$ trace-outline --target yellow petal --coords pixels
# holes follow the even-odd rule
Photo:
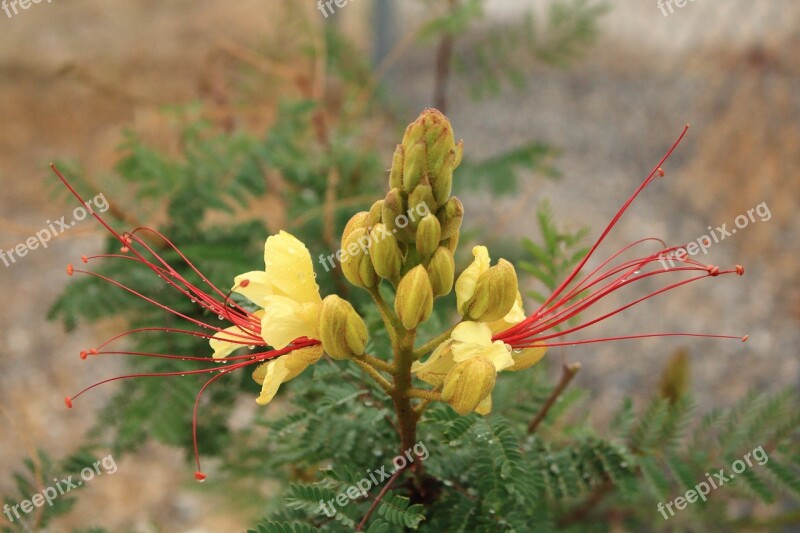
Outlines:
[[[469,343],[488,346],[491,342],[492,334],[488,326],[484,323],[470,321],[466,321],[458,324],[451,333],[451,339],[460,343]]]
[[[546,345],[541,347],[535,347],[522,350],[521,353],[512,355],[514,361],[513,365],[506,369],[510,371],[516,371],[529,368],[536,364],[543,358],[547,351]]]
[[[243,295],[256,305],[263,306],[263,298],[267,296],[275,294],[275,288],[271,282],[267,273],[262,271],[252,271],[247,273],[236,276],[232,291]]]
[[[265,342],[277,349],[283,348],[296,339],[302,337],[307,337],[315,339],[319,338],[318,325],[318,318],[321,304],[302,304],[288,297],[273,295],[264,298],[264,312],[261,323],[261,334]]]
[[[487,323],[493,334],[506,330],[525,319],[526,316],[523,305],[521,295],[518,291],[517,295],[517,299],[515,304],[512,308],[502,319]]]
[[[254,343],[253,339],[247,333],[237,326],[233,326],[215,334],[209,343],[214,352],[212,356],[215,359],[225,358],[235,350],[244,346]]]
[[[488,249],[484,246],[475,246],[472,251],[475,259],[461,274],[455,284],[455,291],[457,299],[457,309],[460,314],[464,315],[464,306],[474,294],[478,278],[482,273],[489,269],[490,258],[488,253]]]
[[[259,366],[253,374],[255,380],[262,383],[262,392],[256,400],[260,405],[265,405],[271,401],[277,392],[281,384],[289,381],[295,378],[312,364],[316,363],[324,353],[321,344],[299,349]]]
[[[303,243],[287,232],[282,231],[277,235],[270,236],[265,242],[265,272],[274,289],[274,294],[283,295],[300,303],[321,303],[318,286],[315,280],[313,265],[309,251]]]
[[[491,412],[492,406],[492,398],[490,394],[475,408],[475,412],[483,416],[487,415]]]
[[[501,341],[495,341],[488,350],[484,353],[483,357],[487,358],[494,364],[496,369],[498,372],[509,368],[513,366],[515,362],[511,354],[510,347]]]
[[[447,374],[455,365],[453,358],[453,354],[451,349],[454,341],[450,340],[446,340],[436,348],[426,362],[416,362],[412,364],[411,371],[416,374],[418,378],[432,385],[437,386],[442,384]]]
[[[305,348],[301,348],[281,357],[288,372],[283,382],[287,382],[296,377],[309,366],[317,362],[321,357],[323,353],[323,349],[321,345],[315,345]],[[262,384],[268,373],[269,365],[275,362],[275,360],[271,360],[260,365],[253,371],[252,376],[257,383]]]
[[[284,381],[289,372],[286,366],[285,360],[282,358],[267,363],[265,375],[263,382],[261,394],[257,397],[256,402],[261,405],[265,405],[273,399],[280,386]]]

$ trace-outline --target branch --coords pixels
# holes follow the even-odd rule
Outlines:
[[[356,528],[355,531],[362,531],[372,513],[373,513],[382,499],[388,491],[393,483],[405,469],[401,469],[394,473],[380,492],[370,507],[365,515]]]
[[[534,432],[547,415],[549,411],[557,399],[564,391],[581,368],[581,363],[578,362],[570,364],[564,364],[562,368],[562,375],[560,380],[556,387],[536,415],[531,421],[528,427],[528,433],[530,434]]]

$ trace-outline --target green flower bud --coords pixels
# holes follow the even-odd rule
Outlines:
[[[382,203],[382,220],[389,232],[393,234],[401,241],[408,243],[414,243],[414,238],[412,230],[409,226],[410,222],[406,211],[407,199],[405,193],[398,189],[391,189]]]
[[[407,330],[413,330],[430,316],[433,308],[433,292],[428,274],[423,265],[418,265],[409,271],[400,281],[397,288],[394,310]]]
[[[419,142],[406,149],[403,162],[402,187],[405,192],[410,192],[415,188],[426,173],[427,161],[427,148],[424,142]]]
[[[370,238],[365,227],[358,227],[350,232],[345,241],[343,241],[341,252],[341,261],[342,269],[346,278],[354,285],[364,288],[368,288],[374,286],[378,280],[377,276],[368,253]]]
[[[427,214],[420,222],[416,234],[416,245],[418,253],[424,258],[429,257],[437,248],[441,239],[441,228],[438,219],[432,214]]]
[[[441,244],[446,247],[454,254],[455,254],[459,240],[460,234],[458,231],[454,235],[447,239],[443,240]]]
[[[343,250],[345,247],[345,243],[348,237],[352,231],[358,228],[366,228],[368,213],[364,211],[355,214],[351,218],[347,223],[342,233],[341,241]]]
[[[464,207],[460,200],[456,197],[450,197],[447,201],[436,213],[441,225],[442,239],[447,239],[458,233],[464,216]]]
[[[396,280],[399,276],[403,262],[403,254],[400,249],[396,237],[390,232],[388,232],[384,224],[380,223],[374,226],[370,234],[371,241],[369,251],[375,271],[380,277],[392,280]]]
[[[390,172],[390,188],[402,188],[403,167],[404,155],[404,149],[402,145],[397,145],[396,149],[393,156],[392,166]]]
[[[516,272],[512,264],[504,259],[500,259],[497,264],[478,276],[474,294],[464,307],[464,319],[484,322],[491,322],[503,318],[512,308],[516,300],[518,289]]]
[[[324,299],[320,308],[319,323],[320,339],[325,350],[332,358],[342,360],[363,354],[368,338],[366,325],[350,303],[335,295],[331,295]]]
[[[436,249],[431,258],[427,268],[429,275],[434,297],[444,296],[450,292],[453,286],[455,273],[455,266],[453,254],[448,248],[441,246]]]
[[[408,200],[409,216],[412,228],[416,229],[419,225],[420,221],[423,216],[436,211],[438,205],[434,199],[431,186],[420,184],[409,195]]]
[[[445,378],[442,393],[442,399],[450,404],[456,412],[463,416],[475,410],[491,393],[495,384],[497,372],[494,363],[482,357],[473,357],[459,363],[450,370]]]
[[[366,226],[369,231],[378,223],[382,222],[382,212],[383,200],[377,200],[371,207],[368,213],[366,221]]]
[[[420,183],[431,185],[434,197],[439,205],[446,201],[451,191],[453,170],[460,164],[463,152],[463,141],[455,145],[452,127],[448,119],[440,112],[434,109],[426,109],[406,130],[402,143],[403,151],[403,172],[402,181],[404,190],[410,192]]]

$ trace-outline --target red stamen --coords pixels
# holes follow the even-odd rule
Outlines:
[[[66,271],[69,276],[72,276],[74,272],[74,269],[72,264],[68,264],[66,268]]]
[[[81,258],[84,264],[91,259],[124,259],[142,265],[194,303],[221,319],[227,319],[241,331],[226,331],[222,340],[252,347],[267,347],[261,333],[261,320],[245,309],[231,300],[231,292],[224,292],[210,282],[178,248],[165,236],[159,232],[148,228],[140,228],[121,234],[116,231],[97,213],[91,212],[95,219],[119,241],[122,253],[132,255],[106,254]],[[201,321],[171,308],[117,281],[95,272],[74,269],[71,263],[67,268],[68,275],[78,272],[104,280],[168,312],[212,333],[174,328],[151,327],[134,329],[118,334],[95,348],[80,353],[82,360],[91,355],[132,355],[208,363],[221,363],[210,368],[194,369],[170,372],[134,374],[112,377],[90,385],[71,397],[65,397],[65,405],[71,409],[74,400],[86,392],[100,385],[118,380],[143,377],[168,377],[217,373],[204,384],[197,394],[193,411],[193,440],[197,471],[194,476],[199,482],[207,478],[200,467],[199,452],[197,441],[197,415],[200,397],[209,385],[224,375],[241,368],[259,364],[299,349],[320,344],[318,340],[300,337],[288,346],[279,350],[269,349],[261,352],[229,357],[222,360],[215,360],[209,357],[191,357],[178,355],[125,351],[108,351],[103,349],[111,343],[134,333],[153,331],[194,335],[206,339],[211,339],[224,328]],[[177,254],[182,262],[210,288],[208,292],[189,281],[139,236],[140,232],[147,232],[160,239],[166,246]],[[83,199],[52,163],[51,167],[68,190],[84,205]],[[244,280],[239,286],[244,287],[249,286],[249,280]]]
[[[494,336],[492,340],[501,340],[515,349],[537,346],[567,346],[609,341],[669,336],[680,336],[741,339],[737,336],[685,333],[658,333],[601,338],[588,340],[551,342],[551,339],[560,338],[588,327],[662,293],[707,277],[715,277],[725,274],[743,274],[743,268],[737,265],[735,269],[722,271],[716,266],[702,264],[679,252],[686,247],[667,247],[661,240],[649,238],[637,241],[622,248],[581,279],[577,279],[584,266],[640,193],[658,176],[664,176],[662,165],[671,155],[686,134],[688,125],[658,164],[616,214],[587,253],[567,277],[535,312],[519,323]],[[678,272],[696,272],[693,277],[669,284],[589,321],[562,331],[557,328],[612,293],[630,284],[650,277],[668,274],[673,275]],[[661,244],[662,250],[646,256],[614,264],[623,254],[648,241],[655,241]],[[645,267],[652,266],[661,262],[661,268],[645,271]],[[673,266],[676,261],[683,266]]]

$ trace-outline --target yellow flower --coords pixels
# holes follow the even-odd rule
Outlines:
[[[441,344],[424,363],[416,362],[412,365],[412,371],[422,380],[433,385],[448,385],[447,390],[459,391],[454,395],[449,393],[448,398],[453,397],[460,405],[464,402],[458,401],[465,396],[474,396],[475,410],[482,414],[488,413],[491,408],[491,400],[489,395],[493,386],[493,375],[491,384],[482,382],[472,382],[469,378],[475,374],[462,364],[476,358],[491,363],[495,373],[512,367],[515,363],[507,346],[501,341],[492,342],[492,332],[485,323],[466,321],[456,326],[451,334],[450,338]]]
[[[256,402],[261,405],[265,405],[271,401],[277,392],[281,384],[287,382],[296,377],[312,364],[316,363],[321,357],[323,353],[323,345],[315,345],[296,350],[276,359],[260,365],[253,373],[253,378],[257,383],[262,384],[262,390]]]
[[[487,248],[483,246],[475,246],[473,250],[474,262],[464,270],[455,285],[458,311],[465,319],[486,322],[498,320],[506,316],[513,307],[518,290],[516,273],[512,264],[501,258],[495,266],[490,266],[490,259]]]
[[[265,242],[265,271],[253,271],[237,276],[232,290],[244,296],[264,310],[253,314],[260,319],[261,335],[267,344],[277,349],[284,348],[297,338],[319,339],[318,319],[322,301],[316,281],[310,254],[304,244],[289,233],[282,231],[277,235],[270,236]],[[239,327],[233,326],[215,335],[211,342],[214,358],[223,358],[244,344],[250,344]]]
[[[473,262],[466,268],[458,278],[455,284],[455,291],[457,299],[457,310],[463,316],[465,312],[465,304],[474,296],[477,283],[478,277],[489,269],[490,258],[488,253],[488,249],[484,246],[475,246],[472,251],[474,258]]]

